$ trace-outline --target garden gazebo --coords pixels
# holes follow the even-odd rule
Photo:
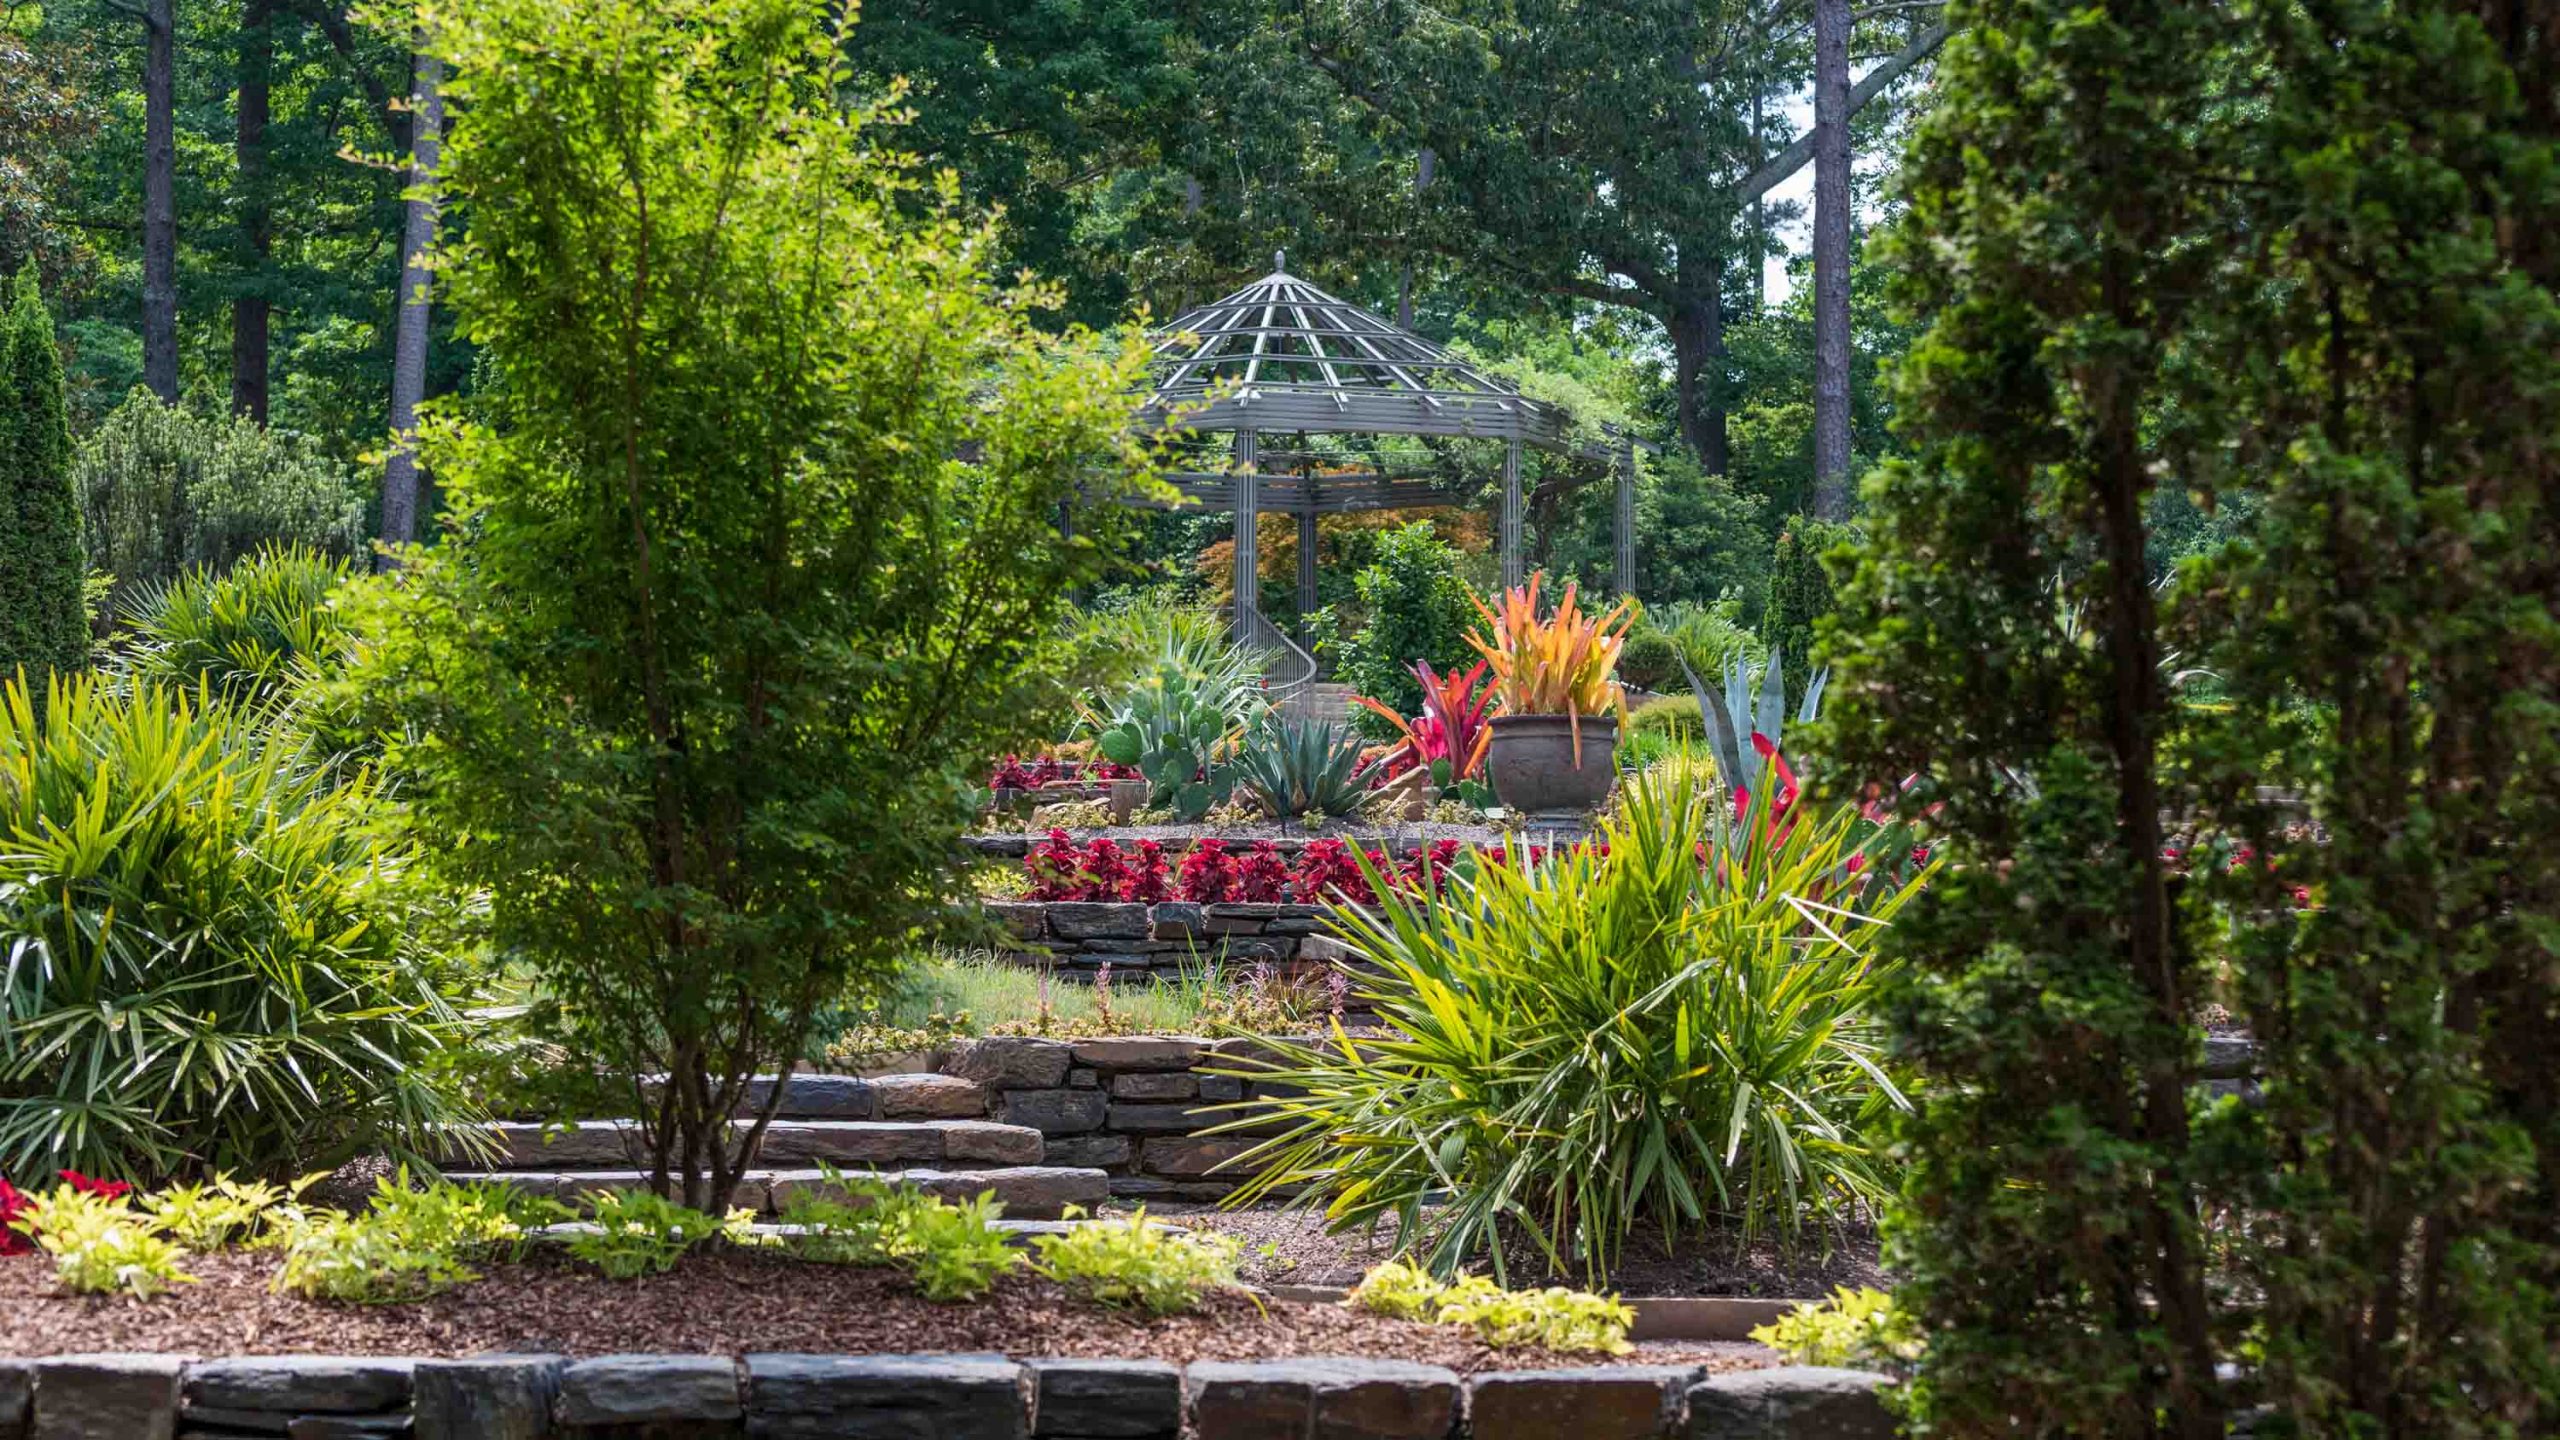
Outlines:
[[[1459,505],[1463,498],[1428,477],[1385,468],[1317,471],[1312,452],[1291,453],[1266,444],[1272,436],[1437,436],[1503,441],[1497,533],[1503,581],[1515,585],[1524,578],[1521,463],[1524,446],[1607,460],[1615,476],[1615,578],[1621,590],[1632,590],[1634,437],[1612,433],[1606,446],[1574,445],[1568,416],[1409,331],[1286,272],[1284,255],[1275,255],[1272,272],[1225,297],[1180,315],[1155,335],[1156,387],[1141,417],[1158,423],[1177,414],[1192,433],[1232,435],[1231,458],[1224,466],[1172,471],[1166,477],[1189,502],[1234,515],[1235,625],[1239,638],[1269,645],[1279,634],[1258,612],[1257,520],[1264,511],[1296,517],[1300,612],[1315,608],[1315,519],[1326,512]]]

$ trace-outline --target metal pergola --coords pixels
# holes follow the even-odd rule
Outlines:
[[[1218,300],[1178,315],[1154,340],[1158,380],[1140,420],[1159,424],[1177,417],[1190,432],[1232,434],[1232,461],[1218,468],[1174,471],[1166,475],[1188,505],[1230,510],[1234,517],[1236,627],[1240,635],[1266,635],[1271,628],[1258,613],[1257,516],[1267,510],[1296,516],[1300,614],[1315,609],[1316,517],[1359,510],[1460,505],[1464,498],[1426,477],[1383,470],[1319,472],[1302,443],[1297,469],[1265,469],[1264,436],[1434,436],[1504,441],[1497,534],[1504,584],[1522,583],[1522,447],[1606,460],[1616,478],[1615,577],[1621,591],[1633,589],[1633,503],[1636,439],[1615,433],[1604,447],[1571,444],[1567,415],[1406,330],[1286,272],[1284,255],[1275,255],[1273,272]]]

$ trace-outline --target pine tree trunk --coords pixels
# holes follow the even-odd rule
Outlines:
[[[1815,0],[1815,208],[1812,240],[1815,280],[1814,514],[1829,521],[1848,518],[1851,456],[1849,267],[1850,263],[1849,0]]]
[[[265,423],[269,409],[270,302],[266,293],[272,244],[272,220],[266,161],[266,130],[270,118],[273,45],[271,0],[244,0],[239,38],[235,147],[237,207],[243,291],[232,303],[231,409]]]
[[[1681,433],[1709,474],[1723,475],[1728,469],[1728,449],[1722,380],[1723,341],[1720,297],[1687,297],[1676,303],[1667,328],[1674,349],[1676,410]]]
[[[432,195],[413,193],[407,202],[400,303],[396,331],[390,425],[397,437],[385,471],[382,499],[382,540],[394,546],[416,539],[419,485],[414,445],[410,438],[425,391],[431,276],[423,260],[436,232],[437,204]],[[411,186],[429,185],[437,162],[442,121],[441,60],[422,53],[414,59]]]
[[[142,324],[144,381],[164,402],[175,403],[179,395],[177,325],[174,111],[174,0],[145,0],[146,53],[144,70],[145,142]]]

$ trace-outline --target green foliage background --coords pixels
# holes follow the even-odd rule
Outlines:
[[[16,275],[13,302],[0,325],[0,680],[22,673],[40,693],[51,672],[77,670],[85,663],[89,641],[83,586],[85,568],[70,478],[71,447],[61,367],[52,322],[31,264]]]

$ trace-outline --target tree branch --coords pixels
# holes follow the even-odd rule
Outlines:
[[[1948,27],[1942,24],[1929,29],[1858,82],[1849,96],[1848,113],[1855,114],[1910,68],[1934,53],[1948,35]],[[1746,204],[1759,199],[1811,161],[1814,149],[1813,132],[1809,130],[1745,180],[1737,197],[1739,203]]]
[[[361,62],[344,7],[334,0],[302,0],[304,12],[318,24],[359,85],[396,149],[405,154],[410,147],[409,126],[399,103],[395,101],[384,84]]]

